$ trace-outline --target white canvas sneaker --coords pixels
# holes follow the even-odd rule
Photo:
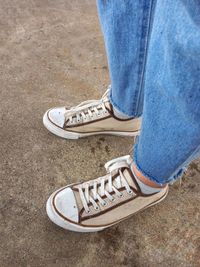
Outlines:
[[[93,232],[102,230],[116,224],[132,215],[153,205],[163,200],[166,196],[168,192],[168,185],[160,190],[161,191],[151,194],[144,194],[140,188],[131,169],[133,162],[130,156],[125,156],[110,161],[104,165],[108,173],[105,176],[92,180],[76,184],[72,184],[62,188],[53,193],[48,199],[46,207],[47,213],[51,221],[63,228],[68,230],[80,232]]]
[[[49,110],[44,114],[43,121],[44,126],[51,132],[56,135],[68,139],[76,139],[93,135],[102,134],[107,134],[123,136],[135,136],[139,134],[141,122],[140,118],[123,119],[117,118],[114,114],[113,109],[108,97],[109,89],[108,89],[100,100],[91,100],[85,101],[75,107],[68,109],[65,107],[61,107],[53,108]]]

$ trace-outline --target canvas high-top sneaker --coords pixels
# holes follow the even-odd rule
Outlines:
[[[168,192],[168,185],[162,188],[158,191],[154,193],[148,194],[143,193],[132,170],[132,166],[133,162],[131,156],[125,156],[110,161],[104,165],[107,171],[106,175],[93,180],[69,185],[58,190],[51,195],[47,202],[46,208],[49,218],[56,224],[65,229],[80,232],[93,232],[102,230],[116,224],[132,215],[149,207],[163,200],[166,196]]]
[[[90,100],[82,102],[78,106],[68,109],[65,107],[59,107],[50,109],[44,114],[43,121],[44,126],[51,132],[56,135],[68,139],[77,139],[83,137],[100,134],[106,134],[124,136],[134,136],[138,135],[140,128],[141,122],[141,118],[135,118],[121,119],[115,116],[113,109],[108,97],[109,89],[108,89],[100,100]]]

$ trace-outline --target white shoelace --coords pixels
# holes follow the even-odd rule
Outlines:
[[[104,196],[108,198],[108,200],[112,202],[115,201],[115,197],[113,197],[113,192],[118,198],[123,197],[123,195],[119,190],[124,186],[128,194],[132,194],[133,192],[130,187],[129,184],[120,169],[124,167],[130,167],[131,157],[129,156],[125,156],[110,161],[105,164],[105,167],[108,173],[109,174],[103,177],[100,177],[95,180],[81,184],[79,188],[79,195],[86,213],[90,213],[89,203],[90,205],[90,202],[93,206],[95,210],[99,210],[100,208],[98,204],[96,203],[97,199],[102,206],[106,206],[108,204],[103,198]],[[117,178],[113,179],[112,177],[112,173],[117,171],[119,172],[119,176]],[[107,188],[106,186],[107,183]]]
[[[85,121],[89,121],[94,117],[100,117],[100,116],[108,113],[108,112],[105,106],[105,98],[107,95],[110,88],[108,88],[100,100],[88,100],[84,101],[78,105],[74,107],[73,107],[65,112],[65,118],[68,119],[70,124],[75,123],[73,122],[77,123]]]

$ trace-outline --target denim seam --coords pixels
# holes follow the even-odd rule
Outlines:
[[[139,105],[141,98],[141,91],[144,90],[144,82],[146,66],[148,49],[149,43],[150,34],[152,26],[152,22],[153,16],[152,17],[154,5],[153,4],[153,0],[150,3],[150,9],[149,14],[146,15],[148,16],[143,15],[143,25],[141,32],[144,32],[145,27],[146,27],[145,42],[143,46],[142,43],[140,47],[139,58],[139,62],[142,61],[142,63],[139,68],[138,73],[138,79],[137,83],[138,89],[137,95],[138,94],[136,103],[134,104],[136,105],[135,108],[134,116],[137,115]],[[145,23],[144,22],[144,18],[147,18],[148,20],[147,24]],[[142,60],[143,58],[143,62]],[[141,39],[142,41],[142,38]]]
[[[147,4],[145,9],[145,6],[144,8],[142,20],[142,24],[140,33],[141,33],[139,38],[140,40],[140,46],[138,59],[139,65],[137,72],[137,81],[136,86],[135,93],[132,98],[132,102],[133,112],[129,113],[129,114],[126,112],[113,101],[112,95],[110,95],[110,99],[113,106],[123,113],[128,116],[134,117],[138,117],[142,115],[140,113],[138,116],[138,109],[141,97],[141,93],[144,88],[144,83],[145,69],[147,54],[147,50],[148,46],[151,27],[151,23],[154,5],[153,4],[153,0],[151,0],[147,7]],[[143,37],[143,33],[145,33],[144,35]]]

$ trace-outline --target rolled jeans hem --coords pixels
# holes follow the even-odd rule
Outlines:
[[[187,168],[188,167],[182,167],[178,169],[177,170],[173,175],[166,179],[162,179],[157,177],[155,177],[148,172],[148,173],[141,168],[139,162],[138,164],[137,151],[137,142],[134,147],[133,158],[133,160],[137,168],[146,178],[155,183],[161,186],[165,185],[166,184],[172,184],[177,180],[182,177],[185,172],[186,172]],[[157,167],[156,165],[155,168]]]

